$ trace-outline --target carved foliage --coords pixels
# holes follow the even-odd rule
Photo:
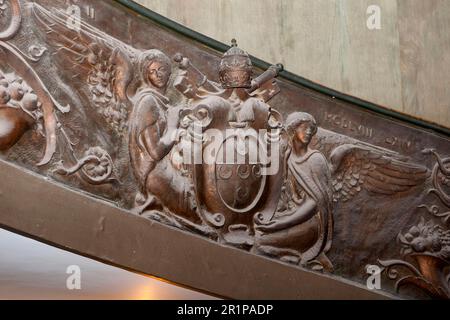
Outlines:
[[[417,266],[417,268],[412,264],[402,260],[396,260],[380,261],[381,265],[386,267],[386,271],[390,280],[397,280],[394,288],[398,291],[402,286],[411,285],[422,290],[432,298],[443,299],[450,299],[450,230],[436,224],[432,221],[425,222],[423,217],[420,221],[416,226],[412,226],[405,234],[398,234],[398,242],[402,245],[401,254],[410,260],[414,261]],[[433,149],[426,149],[422,153],[433,155],[437,161],[432,174],[432,183],[434,188],[430,189],[427,193],[434,193],[445,207],[449,209],[449,197],[444,188],[448,186],[448,181],[450,177],[450,172],[448,165],[450,158],[442,159]],[[448,225],[449,221],[450,213],[446,212],[441,213],[441,208],[437,205],[424,205],[419,205],[419,208],[425,208],[433,216],[439,218]],[[399,272],[396,268],[402,268],[413,275],[406,275],[399,279]]]
[[[380,261],[380,264],[384,267],[389,279],[396,280],[395,288],[398,292],[403,286],[410,285],[414,286],[422,290],[428,294],[433,298],[446,299],[450,299],[450,238],[450,230],[446,230],[430,221],[427,222],[422,218],[418,225],[411,227],[407,233],[398,235],[399,242],[402,246],[401,253],[414,262],[418,267],[417,269],[413,264],[400,260],[392,260]],[[400,272],[396,268],[402,268],[413,275],[404,275],[399,279]]]

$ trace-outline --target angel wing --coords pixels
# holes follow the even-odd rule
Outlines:
[[[77,27],[71,26],[68,22],[75,19],[59,9],[51,12],[35,3],[31,6],[33,14],[37,22],[45,30],[45,42],[55,50],[54,56],[59,67],[69,74],[74,74],[73,79],[77,79],[86,84],[97,112],[101,114],[113,130],[119,134],[124,134],[126,130],[129,100],[126,93],[128,87],[132,80],[133,70],[133,63],[140,52],[91,26],[77,19]]]
[[[430,173],[428,169],[422,166],[405,162],[406,159],[391,151],[362,144],[345,144],[338,147],[333,150],[330,157],[332,174],[333,178],[332,182],[334,195],[334,201],[347,201],[364,189],[375,194],[392,195],[406,191],[425,182]]]

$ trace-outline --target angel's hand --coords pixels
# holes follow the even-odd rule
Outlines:
[[[263,224],[259,224],[255,223],[255,229],[258,231],[266,233],[272,232],[278,230],[279,227],[277,221],[270,221]]]
[[[261,215],[257,214],[254,219],[254,223],[255,227],[256,230],[262,232],[272,232],[278,230],[280,226],[278,221],[276,220],[268,220],[266,221]]]

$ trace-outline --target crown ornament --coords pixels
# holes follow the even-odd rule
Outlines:
[[[237,46],[237,42],[234,38],[231,42],[232,43],[231,47],[223,56],[220,65],[219,70],[219,74],[220,80],[222,87],[226,89],[233,88],[250,88],[252,80],[252,71],[253,73],[252,63],[248,53],[241,49]]]

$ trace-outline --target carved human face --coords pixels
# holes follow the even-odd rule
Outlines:
[[[305,145],[309,145],[315,133],[315,125],[309,122],[303,122],[298,125],[295,131],[294,141],[295,140]]]
[[[156,88],[161,89],[165,87],[166,87],[170,77],[170,73],[171,71],[169,67],[164,63],[159,61],[154,61],[156,62],[151,63],[148,68],[148,76],[149,80]]]

